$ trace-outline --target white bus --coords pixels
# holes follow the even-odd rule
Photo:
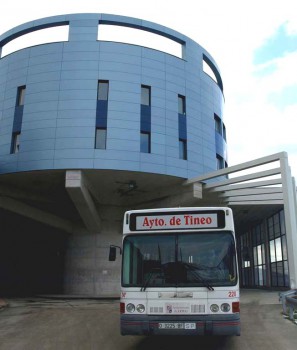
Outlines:
[[[120,319],[121,335],[240,335],[239,285],[234,227],[232,209],[223,207],[201,208],[172,208],[129,211],[125,213],[123,229],[122,269],[121,282]],[[111,246],[110,260],[115,260],[115,246]]]

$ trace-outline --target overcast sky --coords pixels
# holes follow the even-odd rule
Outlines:
[[[55,15],[73,13],[109,13],[140,18],[158,23],[176,30],[190,37],[209,51],[219,65],[224,85],[225,102],[224,119],[227,129],[228,154],[229,166],[282,151],[287,151],[293,175],[297,178],[297,34],[297,0],[252,0],[248,1],[238,0],[124,0],[51,0],[47,1],[33,0],[8,0],[1,2],[0,19],[0,30],[1,34],[15,26],[32,20]]]

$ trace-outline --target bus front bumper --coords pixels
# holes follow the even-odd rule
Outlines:
[[[141,315],[121,314],[121,334],[124,335],[240,335],[240,314],[214,315],[193,315],[189,316],[175,315],[166,316],[148,315]]]

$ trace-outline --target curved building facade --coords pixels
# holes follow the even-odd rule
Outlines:
[[[26,33],[60,25],[69,26],[69,38],[67,42],[50,43],[26,48],[0,58],[0,68],[1,144],[0,148],[1,164],[1,173],[49,169],[79,168],[84,169],[107,169],[149,172],[187,178],[217,169],[217,156],[226,163],[226,144],[222,131],[215,133],[215,122],[223,131],[222,114],[223,96],[222,85],[217,66],[212,58],[199,44],[179,33],[156,24],[132,18],[99,14],[60,16],[37,20],[12,29],[0,37],[0,47]],[[182,53],[181,58],[159,51],[135,45],[97,40],[100,24],[130,27],[164,36],[181,45]],[[203,71],[203,63],[208,64],[219,78],[217,83]]]
[[[105,260],[108,244],[120,242],[122,212],[128,208],[171,205],[180,204],[170,200],[172,194],[180,195],[179,185],[186,179],[226,167],[227,159],[226,129],[223,120],[223,86],[218,67],[209,53],[197,43],[180,33],[160,25],[139,19],[103,14],[72,14],[41,19],[18,26],[0,36],[0,46],[4,53],[5,45],[26,34],[54,27],[68,27],[68,40],[27,47],[6,55],[2,54],[0,61],[0,178],[5,189],[2,194],[9,199],[1,204],[2,210],[12,212],[18,217],[26,216],[45,225],[70,233],[66,249],[65,290],[72,293],[105,294],[113,290],[118,276],[118,266],[110,267]],[[179,47],[181,55],[175,55],[143,46],[112,41],[100,40],[100,29],[115,25],[120,33],[123,28],[131,28],[140,32],[147,32],[167,39]],[[98,277],[96,270],[101,271]]]

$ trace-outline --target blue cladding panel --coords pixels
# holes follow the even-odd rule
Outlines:
[[[17,35],[19,30],[57,21],[69,21],[70,35],[68,42],[39,45],[21,50],[11,54],[0,60],[0,172],[50,169],[85,168],[127,170],[165,174],[185,178],[195,176],[216,169],[216,154],[220,154],[226,160],[226,143],[221,136],[215,135],[213,119],[214,112],[222,117],[223,96],[219,87],[202,70],[202,56],[211,57],[201,46],[184,36],[165,27],[145,21],[125,17],[96,14],[74,14],[38,20],[13,29],[7,34],[0,35],[0,40],[7,40],[8,35]],[[185,42],[185,60],[173,56],[159,51],[139,46],[113,42],[103,42],[97,40],[98,23],[101,18],[105,20],[133,23],[139,26],[146,25],[153,31],[160,30],[166,34]],[[95,126],[107,128],[106,150],[95,150]],[[98,80],[109,80],[108,106],[106,101],[97,101]],[[145,154],[140,152],[140,131],[151,133],[151,153]],[[18,87],[26,84],[26,98],[22,116],[21,108],[15,108],[15,94]],[[21,131],[19,155],[9,154],[12,132]],[[141,85],[151,86],[151,106],[140,106]],[[178,115],[177,95],[185,96],[187,103],[187,116]],[[179,139],[187,140],[188,161],[179,159]]]
[[[66,159],[62,158],[64,159],[55,159],[52,168],[57,169],[76,169],[80,168],[82,169],[87,168],[85,169],[93,168],[94,166],[94,160],[92,159],[87,159],[81,158],[83,159],[76,158]]]
[[[65,149],[76,149],[78,148],[83,149],[87,148],[94,149],[94,137],[92,134],[93,137],[85,138],[80,137],[80,138],[71,137],[55,139],[55,148],[56,150]],[[94,131],[94,135],[95,135],[95,129]]]
[[[30,152],[23,151],[18,154],[19,161],[33,161],[37,159],[41,160],[48,159],[53,159],[54,157],[54,150],[39,150],[37,151],[28,151]]]
[[[22,140],[22,151],[31,152],[29,151],[34,151],[37,149],[42,150],[40,151],[46,150],[50,150],[50,149],[54,150],[55,148],[55,140],[53,137],[52,139],[30,140],[24,141],[26,140]]]
[[[17,164],[17,169],[14,171],[19,171],[19,172],[23,171],[42,170],[54,169],[54,162],[51,158],[50,160],[46,159],[40,159],[38,158],[37,160],[27,161],[29,160],[23,161],[18,161]]]

